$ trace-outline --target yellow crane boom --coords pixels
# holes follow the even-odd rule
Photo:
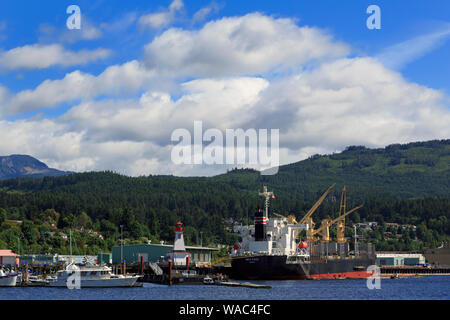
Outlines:
[[[287,216],[287,217],[277,213],[274,213],[272,214],[278,217],[287,219],[289,224],[298,224],[294,215],[291,215]]]
[[[345,241],[345,218],[343,219],[338,221],[337,224],[337,242],[340,243],[344,243]],[[341,196],[340,207],[339,216],[346,213],[346,188],[344,185]]]
[[[272,214],[278,217],[283,218],[288,218],[280,214],[273,212]]]
[[[354,208],[338,217],[333,220],[329,221],[328,219],[323,219],[322,224],[318,229],[314,230],[311,234],[313,236],[319,233],[322,233],[322,237],[324,241],[329,241],[329,227],[338,222],[341,221],[347,216],[357,210],[363,207],[363,204],[359,206]]]
[[[225,256],[225,257],[220,258],[216,260],[209,262],[211,263],[205,264],[205,267],[211,267],[215,265],[220,263],[225,262],[228,260],[232,260],[231,259],[229,256]]]

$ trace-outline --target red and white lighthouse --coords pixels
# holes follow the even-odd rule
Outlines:
[[[184,228],[182,222],[177,222],[174,232],[175,232],[175,238],[173,247],[172,251],[167,252],[167,257],[172,260],[173,264],[177,266],[189,266],[189,257],[190,253],[187,252],[185,248],[184,237]]]

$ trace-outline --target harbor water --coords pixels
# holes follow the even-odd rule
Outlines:
[[[272,289],[256,289],[241,287],[231,287],[208,285],[189,285],[169,286],[144,283],[143,287],[138,288],[90,289],[72,290],[64,288],[30,287],[0,288],[0,300],[450,300],[450,276],[429,275],[416,278],[392,279],[380,279],[380,289],[368,289],[367,280],[359,279],[304,281],[256,281],[252,283],[270,285]]]

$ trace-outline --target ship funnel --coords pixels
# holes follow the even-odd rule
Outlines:
[[[263,210],[259,208],[255,214],[254,222],[255,224],[255,241],[266,241],[266,230],[267,218],[266,218]]]

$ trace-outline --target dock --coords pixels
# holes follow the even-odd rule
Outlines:
[[[167,285],[204,285],[204,279],[208,277],[212,279],[216,283],[220,283],[222,278],[227,281],[228,277],[221,277],[220,280],[218,276],[213,274],[206,275],[202,274],[172,274],[172,277],[165,273],[161,275],[150,274],[146,273],[142,278],[137,281],[144,282],[156,284]]]
[[[424,275],[450,275],[450,267],[444,266],[429,267],[411,266],[381,266],[380,271],[382,276],[384,275],[388,276],[393,275],[413,275],[417,276]]]
[[[383,274],[379,277],[381,277],[381,279],[403,279],[420,278],[421,276],[422,275],[415,274]]]
[[[48,287],[48,284],[44,282],[33,283],[31,282],[17,282],[16,285],[16,287]]]
[[[233,282],[221,282],[220,285],[225,286],[238,287],[242,287],[258,289],[271,289],[272,287],[268,285],[264,285],[248,283],[248,282],[243,283]]]

